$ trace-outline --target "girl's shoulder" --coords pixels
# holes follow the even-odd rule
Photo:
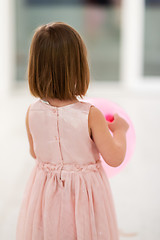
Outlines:
[[[80,103],[80,107],[88,111],[89,112],[91,108],[91,107],[96,108],[94,105],[94,104],[91,103],[86,101],[79,101]]]
[[[105,122],[106,123],[105,117],[104,116],[102,112],[96,107],[92,104],[91,103],[90,108],[88,119],[90,127],[95,127],[93,126],[98,125]]]
[[[35,100],[31,103],[29,104],[28,109],[28,110],[32,111],[33,110],[40,109],[41,107],[40,99],[36,100],[38,99]]]

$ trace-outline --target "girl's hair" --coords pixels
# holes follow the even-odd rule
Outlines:
[[[36,29],[31,43],[29,55],[28,70],[28,75],[29,89],[32,95],[36,97],[45,98],[57,98],[63,100],[69,100],[74,99],[78,96],[82,97],[86,94],[89,84],[90,76],[88,63],[87,58],[87,51],[84,43],[77,31],[70,26],[62,22],[57,22],[53,23],[50,23],[40,26]]]

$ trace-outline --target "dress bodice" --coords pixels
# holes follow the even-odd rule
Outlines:
[[[41,99],[31,104],[29,112],[29,126],[30,130],[33,140],[34,151],[36,156],[36,160],[40,163],[47,163],[55,165],[65,169],[65,165],[82,165],[93,164],[97,162],[100,158],[98,150],[93,140],[90,138],[88,128],[88,118],[89,110],[92,105],[91,103],[80,101],[74,103],[59,107],[53,106],[47,102]]]

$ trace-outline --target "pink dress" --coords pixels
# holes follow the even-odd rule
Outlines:
[[[94,141],[90,138],[88,130],[88,116],[91,103],[81,101],[60,107],[51,106],[48,102],[39,99],[31,104],[29,115],[29,127],[32,135],[35,154],[36,154],[35,164],[26,185],[17,223],[16,236],[16,240],[119,240],[116,216],[112,194],[107,176],[101,164],[100,155]]]

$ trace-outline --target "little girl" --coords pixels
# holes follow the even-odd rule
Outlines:
[[[30,50],[28,68],[28,76],[29,88],[32,95],[39,98],[29,106],[26,116],[26,126],[30,149],[30,153],[35,160],[35,166],[32,171],[27,183],[17,223],[16,236],[16,240],[118,240],[118,229],[112,194],[107,176],[101,164],[100,155],[101,154],[106,163],[113,167],[117,167],[123,162],[126,150],[126,133],[129,127],[125,120],[115,114],[113,123],[107,122],[101,111],[89,102],[79,101],[77,97],[83,98],[87,91],[89,84],[89,68],[87,60],[87,53],[85,45],[81,37],[73,28],[66,24],[61,22],[57,22],[44,25],[37,28],[32,39]],[[109,130],[113,131],[113,137]]]

